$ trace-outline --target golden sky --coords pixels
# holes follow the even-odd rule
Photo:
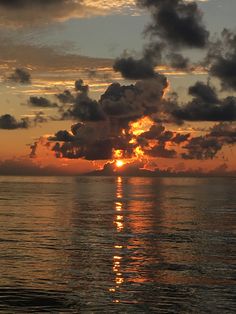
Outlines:
[[[143,93],[141,97],[129,94],[133,87],[129,87],[116,105],[120,107],[125,99],[126,106],[136,106],[139,101],[144,102],[153,92],[150,86],[140,78],[127,77],[123,70],[113,71],[113,65],[117,57],[124,60],[130,57],[141,61],[146,49],[157,40],[137,30],[145,30],[152,17],[148,8],[137,7],[134,1],[115,1],[108,3],[102,0],[92,1],[59,1],[55,8],[53,0],[48,5],[30,4],[23,0],[16,5],[6,5],[0,1],[1,24],[0,35],[1,42],[0,57],[1,78],[0,85],[1,101],[0,116],[0,172],[7,160],[12,166],[13,172],[19,167],[29,165],[28,171],[34,173],[34,166],[43,168],[48,167],[59,169],[59,173],[71,174],[98,168],[108,161],[114,160],[114,155],[106,160],[92,159],[84,157],[71,158],[61,153],[56,157],[53,148],[53,141],[47,145],[48,139],[61,130],[71,134],[71,125],[81,122],[80,117],[71,115],[65,119],[62,115],[77,109],[73,103],[85,92],[74,88],[75,81],[82,79],[82,87],[89,85],[89,91],[85,93],[87,98],[105,106],[111,106],[109,97],[104,103],[101,97],[115,81],[121,85],[133,86]],[[119,122],[109,117],[111,134],[123,140],[122,136],[128,138],[132,147],[143,150],[145,156],[128,156],[128,152],[124,149],[122,158],[128,163],[131,157],[142,161],[142,167],[149,169],[173,169],[177,171],[221,169],[223,171],[236,171],[235,154],[235,118],[199,119],[185,118],[180,123],[159,121],[168,111],[164,108],[158,121],[152,120],[153,125],[161,124],[166,129],[158,136],[165,137],[172,131],[172,140],[155,139],[159,146],[155,144],[154,139],[138,144],[143,138],[135,137],[131,134],[132,124],[147,115],[144,111],[136,121],[133,117],[125,127],[114,131],[114,124]],[[163,87],[162,100],[170,105],[174,100],[179,108],[186,108],[181,114],[186,118],[188,108],[194,108],[193,102],[202,101],[199,94],[197,82],[203,83],[200,87],[212,94],[217,93],[216,107],[223,106],[229,108],[228,102],[234,102],[235,92],[234,83],[229,80],[225,73],[213,71],[215,65],[219,60],[219,56],[214,56],[208,64],[202,62],[207,54],[210,44],[201,48],[201,43],[184,42],[183,46],[174,51],[172,45],[170,52],[169,41],[175,42],[167,26],[159,36],[165,44],[165,57],[153,68],[155,72],[166,77],[169,87]],[[210,34],[215,30],[222,41],[227,41],[228,55],[233,59],[236,55],[230,46],[235,39],[233,31],[221,36],[219,30],[231,26],[234,22],[230,15],[227,21],[225,17],[236,6],[232,0],[224,1],[216,0],[213,7],[212,1],[200,1],[198,9],[203,17],[203,24]],[[61,104],[57,96],[66,90],[74,97],[70,107]],[[183,57],[190,60],[187,66],[180,68],[173,66],[178,57],[175,53],[180,51]],[[32,105],[29,97],[48,99],[46,105]],[[179,143],[172,141],[177,134],[190,134],[188,139]],[[216,23],[215,6],[218,6],[218,14],[223,16],[220,23]],[[32,145],[37,142],[37,153],[31,159]],[[139,135],[148,131],[152,125],[140,127]],[[92,120],[88,127],[98,130],[97,122]],[[222,135],[212,135],[218,124]],[[10,128],[6,127],[9,118],[5,115],[13,117]],[[200,149],[207,150],[204,154],[192,150]],[[211,153],[206,149],[206,145],[210,145]],[[227,51],[220,56],[226,59]],[[214,35],[210,37],[213,46]],[[135,97],[136,105],[131,98]],[[221,147],[216,147],[218,141]],[[192,86],[194,91],[190,92]]]

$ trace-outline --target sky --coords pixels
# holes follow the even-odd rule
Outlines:
[[[127,166],[143,169],[190,173],[235,174],[236,170],[236,123],[236,38],[234,13],[236,8],[235,0],[208,0],[202,1],[166,0],[145,0],[113,1],[108,4],[103,0],[92,1],[88,0],[18,0],[10,1],[0,0],[0,69],[0,91],[1,95],[0,116],[0,174],[30,174],[34,175],[57,174],[77,174],[103,168],[110,164],[116,172],[116,160],[122,160]]]

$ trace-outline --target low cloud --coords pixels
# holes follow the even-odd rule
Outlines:
[[[197,82],[194,86],[189,87],[189,94],[195,96],[192,100],[185,105],[177,108],[171,113],[178,119],[188,121],[236,121],[236,97],[231,96],[221,99],[218,98],[216,91],[214,88],[201,82]]]
[[[157,75],[152,79],[139,81],[135,84],[121,86],[119,83],[112,83],[97,101],[89,97],[89,87],[81,80],[76,81],[73,91],[67,90],[58,95],[60,119],[69,119],[78,122],[71,126],[71,130],[60,130],[48,138],[56,157],[61,158],[75,159],[82,158],[89,160],[105,160],[113,158],[114,151],[120,150],[122,158],[146,157],[159,158],[173,158],[180,157],[184,159],[194,159],[201,160],[215,158],[217,154],[226,145],[235,145],[235,128],[228,121],[235,119],[235,99],[228,97],[222,100],[218,98],[216,89],[208,84],[198,82],[189,88],[189,94],[193,96],[192,100],[184,105],[179,104],[174,94],[171,98],[164,98],[164,93],[168,85],[165,76]],[[182,124],[186,121],[225,121],[217,125],[208,132],[200,136],[194,136],[188,132],[169,131],[164,124]],[[133,131],[133,123],[149,118],[150,129],[137,134]]]
[[[31,96],[28,101],[28,105],[33,107],[40,108],[55,108],[59,106],[54,102],[51,102],[51,101],[44,97]]]
[[[65,54],[55,47],[43,46],[36,46],[31,44],[23,43],[19,42],[17,38],[12,39],[8,37],[4,37],[1,33],[0,35],[1,44],[0,55],[0,63],[4,65],[19,67],[19,65],[23,68],[30,67],[35,70],[39,69],[44,70],[64,69],[68,70],[69,69],[73,70],[77,69],[100,68],[112,67],[112,59],[96,58],[92,58],[75,54]]]
[[[17,121],[15,117],[9,114],[5,114],[5,115],[0,116],[0,129],[10,130],[21,129],[25,129],[29,128],[30,124],[30,122],[28,118],[23,118],[18,121]]]
[[[31,76],[29,72],[25,69],[21,68],[16,68],[14,72],[7,78],[7,81],[14,83],[23,84],[31,84]]]

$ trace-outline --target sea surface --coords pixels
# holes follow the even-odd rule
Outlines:
[[[0,313],[174,313],[209,313],[218,314],[236,313],[236,178],[139,178],[107,177],[0,177]]]

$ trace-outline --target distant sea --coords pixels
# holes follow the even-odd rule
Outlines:
[[[204,313],[221,314],[236,313],[236,178],[187,178],[59,177],[0,177],[0,313],[174,313],[197,314]]]

